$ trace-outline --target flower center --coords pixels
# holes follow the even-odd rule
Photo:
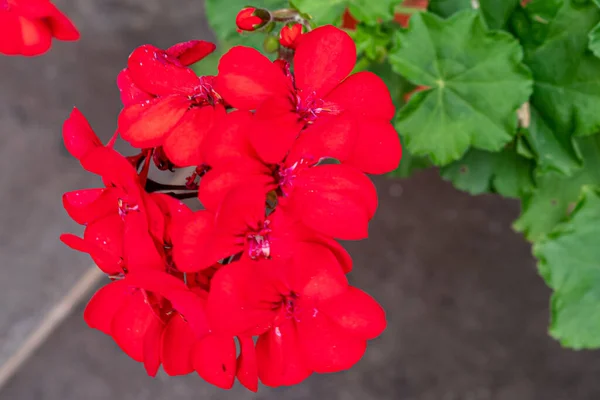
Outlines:
[[[139,211],[139,205],[132,205],[120,198],[118,200],[118,210],[119,216],[123,219],[129,212],[134,211]]]
[[[269,236],[272,230],[269,228],[270,220],[265,220],[261,227],[256,231],[250,233],[246,236],[248,247],[248,254],[251,259],[266,258],[270,258],[270,253],[271,253]]]
[[[321,113],[327,113],[333,115],[339,115],[342,111],[336,104],[329,102],[317,97],[315,91],[303,97],[301,91],[296,94],[296,112],[301,120],[304,120],[306,124],[313,124],[317,119]]]
[[[289,295],[283,297],[282,302],[282,308],[286,319],[293,319],[297,322],[299,322],[301,318],[302,307],[300,305],[299,297],[296,293],[292,291]]]
[[[282,195],[286,197],[291,193],[292,187],[293,182],[299,172],[312,166],[316,164],[317,160],[316,162],[312,157],[307,157],[301,159],[293,164],[289,167],[286,167],[281,163],[276,170],[275,177]]]

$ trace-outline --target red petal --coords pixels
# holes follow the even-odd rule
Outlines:
[[[46,19],[46,23],[49,25],[53,35],[56,39],[66,41],[72,41],[80,39],[80,35],[74,24],[61,12],[55,7],[54,8],[55,10],[50,17]]]
[[[299,243],[296,248],[296,252],[292,257],[294,267],[287,269],[289,285],[293,291],[301,295],[303,299],[310,299],[313,301],[323,301],[333,297],[338,296],[346,291],[348,287],[347,280],[335,256],[327,247],[312,243]]]
[[[171,131],[164,141],[163,148],[169,160],[179,167],[192,166],[197,166],[202,164],[202,150],[203,142],[208,133],[218,119],[225,116],[225,109],[220,104],[215,107],[208,106],[192,108],[184,115],[176,126]]]
[[[286,323],[282,325],[271,329],[259,337],[256,346],[256,352],[259,377],[263,384],[272,387],[296,385],[310,376],[312,372],[306,365],[298,339],[298,335],[292,323]]]
[[[362,239],[368,237],[368,223],[373,216],[377,206],[377,194],[374,186],[368,177],[352,167],[341,165],[322,165],[300,172],[293,182],[293,190],[285,207],[290,207],[285,211],[299,217],[308,226],[324,234],[341,239],[352,240]]]
[[[111,184],[122,187],[133,186],[139,185],[136,171],[126,158],[111,148],[102,147],[98,147],[87,154],[81,161],[83,168],[88,171],[102,177],[104,182],[108,186]]]
[[[147,330],[143,344],[143,359],[144,367],[148,375],[155,378],[161,363],[160,357],[161,341],[164,328],[164,324],[158,318],[154,318]]]
[[[317,312],[309,318],[304,318],[297,324],[298,334],[301,351],[306,361],[306,365],[316,372],[321,373],[327,373],[336,372],[349,369],[360,360],[366,349],[366,341],[349,334],[340,328],[337,324],[333,323],[322,312]]]
[[[153,270],[164,270],[166,264],[158,250],[154,241],[148,231],[148,226],[146,216],[139,212],[130,212],[125,216],[124,223],[124,240],[123,249],[127,268],[131,272]]]
[[[141,289],[157,294],[163,297],[168,297],[171,292],[187,290],[187,287],[183,281],[174,276],[162,271],[143,271],[129,273],[124,280],[129,287]]]
[[[348,113],[343,115],[331,117],[320,117],[315,124],[310,126],[302,132],[300,136],[295,142],[286,161],[288,163],[304,159],[317,161],[323,158],[333,158],[343,162],[349,157],[356,145],[358,133],[355,120]]]
[[[18,16],[17,19],[20,26],[20,30],[22,41],[22,46],[19,53],[25,56],[33,56],[42,54],[49,50],[51,45],[52,33],[49,26],[42,20],[32,18],[23,16]]]
[[[150,196],[153,201],[158,207],[160,214],[155,217],[151,214],[151,208],[148,209],[148,216],[150,219],[155,218],[164,218],[166,223],[165,232],[165,241],[169,243],[173,242],[172,238],[175,227],[184,224],[188,219],[192,217],[193,213],[190,208],[181,201],[163,193],[152,193]]]
[[[112,254],[102,247],[98,246],[93,243],[71,234],[63,234],[59,237],[61,241],[72,249],[89,254],[97,265],[100,270],[109,275],[114,275],[122,272],[122,260],[120,255]]]
[[[169,132],[175,127],[186,113],[190,105],[190,100],[186,97],[178,95],[173,95],[156,99],[142,103],[130,105],[121,111],[118,121],[119,128],[122,138],[136,148],[146,148],[157,147],[163,144],[164,139]]]
[[[175,314],[168,322],[162,336],[161,355],[161,359],[164,371],[170,376],[185,375],[191,373],[194,369],[192,361],[192,352],[196,342],[196,338],[193,332],[185,320],[180,315]]]
[[[281,70],[256,50],[246,47],[236,46],[229,50],[221,59],[219,65],[219,72],[215,84],[215,90],[233,107],[243,110],[253,110],[270,97],[277,94],[286,95],[290,89],[287,79]]]
[[[175,64],[170,61],[165,51],[151,45],[143,45],[134,50],[130,56],[128,62],[128,67],[132,81],[144,91],[159,96],[164,96],[176,93],[187,95],[191,95],[199,84],[199,79],[192,69]]]
[[[266,200],[266,193],[263,187],[251,185],[244,185],[235,188],[228,193],[223,200],[220,207],[215,216],[215,236],[219,236],[223,240],[235,240],[236,237],[242,237],[242,245],[244,244],[245,236],[248,232],[261,230],[261,225],[265,218]]]
[[[360,72],[350,76],[328,94],[325,100],[341,106],[347,112],[349,112],[357,118],[369,117],[374,118],[380,118],[386,121],[390,121],[395,116],[395,110],[389,90],[381,78],[370,72]]]
[[[139,210],[144,214],[146,214],[146,219],[150,236],[160,242],[164,240],[166,233],[167,216],[157,202],[156,197],[145,192],[141,194],[141,201],[142,205]]]
[[[214,228],[214,214],[204,210],[195,213],[190,217],[189,222],[173,227],[172,237],[173,243],[173,259],[179,271],[186,272],[195,272],[209,267],[217,260],[208,260],[209,253],[207,245]]]
[[[149,329],[153,326],[157,318],[152,309],[145,301],[142,291],[137,290],[133,292],[122,304],[112,321],[112,335],[115,341],[128,356],[139,362],[143,362],[144,346],[144,338]]]
[[[214,276],[212,281],[207,304],[207,314],[211,328],[216,332],[233,335],[251,334],[259,334],[268,329],[276,315],[277,311],[272,308],[272,304],[276,304],[281,301],[281,295],[277,290],[273,283],[257,273],[256,267],[267,262],[274,267],[284,267],[272,259],[267,261],[240,261],[224,266]]]
[[[204,162],[214,168],[234,163],[245,162],[249,159],[256,159],[257,157],[250,141],[249,136],[253,119],[251,112],[239,111],[233,111],[218,121],[212,130],[207,134],[202,147],[202,158]]]
[[[97,147],[101,147],[102,143],[93,130],[87,120],[77,108],[74,108],[69,117],[63,124],[63,138],[66,148],[73,157],[80,159]]]
[[[345,334],[351,334],[362,339],[372,339],[380,335],[386,327],[386,321],[385,312],[379,304],[370,296],[364,292],[354,287],[349,287],[345,293],[321,303],[318,310],[328,316],[327,317],[332,321],[338,324],[345,332]]]
[[[357,124],[358,128],[357,142],[351,155],[346,159],[344,163],[355,167],[366,173],[373,174],[382,174],[390,172],[396,169],[400,162],[402,151],[399,135],[391,123],[378,120],[362,120]]]
[[[268,164],[276,164],[282,162],[286,155],[290,150],[295,140],[300,133],[304,125],[303,121],[299,119],[296,113],[291,111],[291,107],[287,98],[279,96],[269,98],[258,110],[250,136],[251,142],[261,160]]]
[[[180,63],[186,66],[193,64],[201,60],[213,52],[216,48],[215,44],[201,40],[193,40],[185,42],[179,43],[172,46],[166,50],[167,54],[178,59]]]
[[[95,263],[104,271],[113,271],[118,269],[118,266],[113,263],[123,257],[123,224],[118,214],[114,214],[90,223],[86,228],[84,232],[84,240],[94,246],[96,246],[102,250],[102,253],[97,254],[96,252],[90,254]],[[113,256],[107,259],[106,254]],[[108,265],[104,262],[111,261]]]
[[[0,35],[0,53],[8,55],[15,55],[20,54],[23,42],[21,34],[21,29],[17,14],[11,11],[0,13],[0,26],[2,26],[2,35]]]
[[[322,26],[304,35],[297,47],[294,59],[294,68],[296,87],[305,93],[316,92],[316,98],[325,96],[350,74],[356,62],[356,46],[348,34],[341,30],[332,26]]]
[[[121,100],[124,106],[128,106],[134,104],[141,103],[154,98],[152,95],[140,89],[133,81],[130,76],[129,71],[126,67],[119,74],[117,78],[117,85],[119,89],[120,93]]]
[[[236,350],[235,343],[232,337],[228,337],[211,334],[199,341],[196,345],[194,350],[193,363],[194,368],[203,379],[216,386],[223,389],[230,389],[233,385],[236,373]]]
[[[241,384],[253,392],[257,392],[258,388],[258,374],[256,354],[255,345],[252,337],[246,336],[239,336],[238,339],[240,347],[240,354],[237,360],[237,365],[236,367],[237,371],[236,375]]]
[[[91,328],[99,330],[108,335],[111,335],[112,320],[122,306],[131,294],[131,292],[125,284],[121,281],[116,281],[108,284],[97,291],[92,297],[86,307],[84,313],[84,320]]]
[[[199,191],[199,200],[206,209],[216,212],[225,198],[231,190],[237,187],[249,185],[260,188],[263,193],[267,193],[276,187],[272,173],[270,169],[256,160],[249,159],[244,162],[229,165],[225,167],[212,169],[201,180]]]
[[[167,297],[177,311],[184,316],[193,332],[197,338],[201,338],[210,332],[206,314],[206,300],[198,293],[188,290],[185,291],[179,290],[170,292]]]
[[[108,215],[108,214],[117,212],[117,199],[114,192],[109,189],[87,189],[68,192],[63,195],[63,206],[70,217],[79,224],[86,224]]]

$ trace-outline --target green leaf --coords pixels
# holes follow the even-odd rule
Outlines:
[[[348,32],[356,44],[358,57],[366,57],[369,61],[382,62],[387,59],[388,53],[392,46],[392,40],[394,32],[400,29],[400,25],[392,22],[373,25],[368,25],[360,22],[355,29]]]
[[[558,226],[553,232],[534,245],[534,253],[539,260],[540,273],[552,289],[550,334],[564,345],[575,349],[600,348],[600,194],[593,187],[585,187],[578,203],[567,221]]]
[[[305,0],[290,0],[292,5],[301,12],[310,15],[315,22],[319,25],[330,24],[338,25],[341,21],[342,14],[347,7],[351,14],[359,21],[369,24],[376,24],[382,21],[389,21],[393,19],[395,7],[401,0]]]
[[[526,102],[531,92],[531,83],[529,71],[521,62],[522,52],[518,42],[507,33],[487,30],[478,13],[474,11],[463,11],[445,20],[430,13],[419,13],[412,17],[410,29],[397,33],[396,45],[390,55],[390,61],[394,69],[415,84],[431,88],[414,95],[406,106],[400,110],[397,120],[397,127],[406,139],[405,144],[414,155],[428,155],[436,165],[444,165],[460,158],[472,146],[481,150],[498,151],[514,137],[517,127],[517,109]]]
[[[595,57],[600,57],[600,24],[597,24],[590,33],[589,36],[590,43],[589,46],[590,50],[597,56]]]
[[[528,240],[535,241],[545,234],[549,233],[555,226],[567,217],[578,197],[582,186],[600,184],[600,135],[578,138],[575,147],[581,155],[584,165],[569,177],[557,172],[549,172],[540,174],[536,180],[537,186],[534,191],[522,198],[522,214],[514,224],[516,230],[524,233]]]
[[[567,133],[563,132],[556,132],[551,129],[548,122],[541,116],[537,110],[531,109],[531,119],[529,128],[523,130],[525,138],[530,149],[535,155],[537,162],[537,173],[544,173],[553,171],[566,175],[570,175],[581,167],[581,159],[575,150],[571,136]]]
[[[533,177],[534,162],[518,155],[515,148],[508,148],[500,152],[494,153],[478,150],[471,150],[461,159],[441,169],[441,176],[445,179],[451,181],[455,187],[474,195],[485,193],[497,193],[503,196],[516,198],[523,194],[532,191],[534,186]]]
[[[262,51],[262,45],[265,37],[264,33],[254,32],[248,32],[238,33],[235,20],[237,15],[240,10],[249,5],[258,8],[263,8],[273,10],[288,8],[289,4],[288,0],[206,0],[205,3],[207,18],[211,27],[212,27],[220,41],[228,42],[233,45],[241,45],[253,47]]]
[[[519,0],[479,0],[479,9],[488,25],[492,29],[500,29],[504,27],[512,14],[519,4]],[[430,0],[428,8],[431,11],[443,17],[448,17],[457,12],[467,9],[473,9],[473,4],[471,0]]]
[[[582,4],[576,0],[565,0],[563,5],[553,19],[548,23],[544,33],[545,37],[541,44],[534,48],[528,48],[526,61],[532,71],[535,84],[531,103],[541,114],[553,130],[563,134],[586,135],[596,134],[600,129],[600,60],[588,51],[590,30],[600,22],[600,8],[589,2]]]

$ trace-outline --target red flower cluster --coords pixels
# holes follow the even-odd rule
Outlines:
[[[79,39],[79,33],[71,21],[48,0],[0,0],[0,53],[8,55],[19,55],[30,56],[39,55],[49,50],[53,37],[59,40],[70,41]]]
[[[135,50],[118,79],[124,108],[119,118],[119,136],[141,151],[137,156],[123,157],[112,148],[114,138],[104,147],[77,109],[63,125],[66,147],[85,169],[101,177],[105,187],[65,193],[63,206],[75,221],[85,226],[83,239],[66,233],[61,239],[72,248],[89,253],[95,262],[113,281],[96,293],[85,310],[87,324],[111,336],[130,357],[143,363],[149,375],[155,375],[161,364],[168,375],[188,374],[194,371],[210,383],[229,389],[237,378],[245,387],[256,392],[259,379],[267,386],[293,385],[313,374],[347,370],[363,356],[367,341],[381,334],[386,324],[384,311],[369,295],[349,285],[345,274],[352,269],[352,260],[336,239],[364,239],[378,203],[375,188],[365,173],[385,173],[397,167],[401,156],[400,141],[390,122],[395,110],[389,93],[382,80],[367,71],[350,75],[356,60],[356,48],[348,34],[329,25],[304,34],[294,50],[293,69],[283,60],[272,62],[255,50],[236,46],[222,57],[217,77],[197,77],[188,66],[211,52],[215,46],[201,41],[182,43],[163,51],[147,44]],[[147,177],[152,161],[161,170],[193,166],[185,185],[164,185]],[[194,212],[177,199],[198,196],[205,209]]]

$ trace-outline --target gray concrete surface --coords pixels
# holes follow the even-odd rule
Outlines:
[[[352,371],[325,376],[314,376],[298,387],[273,390],[264,388],[255,396],[237,388],[229,392],[211,388],[196,377],[151,379],[145,376],[142,366],[126,358],[107,337],[84,326],[79,308],[0,393],[1,400],[106,400],[270,399],[531,400],[600,400],[600,353],[564,351],[546,335],[548,290],[537,275],[528,245],[509,228],[519,209],[515,203],[489,196],[474,198],[455,191],[433,173],[425,173],[404,182],[377,180],[382,202],[367,241],[347,244],[355,259],[354,283],[373,294],[388,311],[389,329],[371,345],[365,357]],[[95,183],[78,170],[76,162],[66,157],[59,143],[60,126],[74,104],[78,106],[105,138],[113,131],[119,104],[114,79],[134,46],[149,42],[165,47],[179,40],[207,36],[200,0],[56,0],[82,28],[82,40],[75,44],[59,42],[47,56],[31,59],[0,57],[0,164],[2,168],[0,209],[2,266],[0,285],[0,362],[10,353],[56,300],[83,274],[87,259],[59,246],[58,233],[72,228],[60,207],[60,193]]]
[[[61,194],[66,191],[91,186],[99,183],[78,168],[77,162],[66,155],[61,143],[61,125],[74,105],[81,109],[102,137],[107,138],[114,132],[119,105],[118,92],[115,82],[117,74],[126,64],[127,57],[134,47],[146,43],[164,46],[192,38],[212,38],[203,17],[202,2],[197,0],[178,0],[173,3],[161,0],[56,0],[56,4],[72,17],[82,32],[82,40],[76,43],[56,42],[50,53],[38,58],[15,58],[0,56],[0,186],[2,192],[0,199],[0,250],[2,257],[0,287],[0,365],[13,353],[44,315],[80,277],[90,263],[89,257],[64,249],[58,239],[60,233],[77,229],[61,209]]]
[[[389,327],[381,337],[372,342],[363,360],[351,371],[332,375],[314,376],[298,387],[275,389],[262,388],[257,396],[247,393],[239,386],[228,392],[210,387],[198,377],[168,378],[162,375],[155,379],[146,377],[142,366],[130,360],[103,334],[88,329],[82,321],[82,309],[73,315],[8,385],[0,398],[10,400],[151,400],[226,399],[463,400],[597,400],[600,396],[600,357],[598,353],[578,353],[564,350],[546,335],[548,291],[535,271],[528,245],[510,229],[510,222],[517,214],[517,205],[492,196],[473,197],[457,192],[433,173],[427,172],[404,182],[377,180],[381,203],[368,240],[347,244],[355,260],[352,281],[375,296],[387,310]]]

